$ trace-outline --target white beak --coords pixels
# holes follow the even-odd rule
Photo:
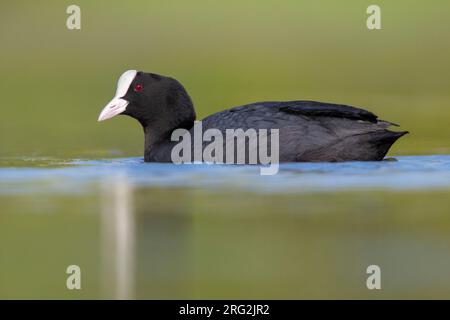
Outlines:
[[[129,102],[121,98],[127,93],[127,92],[132,82],[136,76],[137,72],[136,70],[128,70],[122,74],[118,81],[116,93],[114,97],[104,108],[101,112],[98,118],[98,121],[101,121],[109,119],[125,111],[129,103]]]
[[[121,113],[126,110],[126,108],[129,103],[129,102],[123,99],[119,98],[113,98],[113,100],[107,104],[105,108],[103,109],[98,118],[98,121],[101,121],[109,119]]]

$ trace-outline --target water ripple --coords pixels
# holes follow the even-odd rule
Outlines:
[[[450,155],[434,155],[432,156],[408,156],[396,157],[397,161],[328,163],[297,163],[281,164],[278,174],[271,176],[261,176],[259,166],[249,165],[221,165],[201,164],[181,165],[154,163],[144,163],[142,158],[122,158],[110,159],[57,161],[53,159],[31,159],[40,163],[51,162],[52,166],[27,167],[21,166],[0,168],[0,194],[49,193],[83,193],[95,191],[100,182],[117,177],[125,178],[135,187],[186,188],[201,188],[213,190],[243,190],[252,192],[277,193],[328,192],[350,190],[413,190],[450,189]],[[28,163],[34,163],[27,158]]]

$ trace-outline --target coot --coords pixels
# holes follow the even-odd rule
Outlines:
[[[394,123],[380,120],[371,112],[352,106],[311,101],[287,101],[283,102],[258,102],[225,110],[206,117],[201,123],[203,131],[214,128],[225,134],[228,129],[256,130],[258,136],[264,128],[269,137],[274,129],[278,129],[279,162],[314,162],[325,161],[329,162],[348,161],[377,161],[382,160],[393,143],[408,131],[394,132],[386,129]],[[130,116],[138,120],[144,129],[145,139],[145,154],[144,158],[146,162],[172,162],[171,151],[180,141],[172,141],[172,133],[177,129],[186,129],[190,139],[194,140],[194,124],[196,116],[192,102],[184,87],[175,79],[157,74],[128,70],[122,74],[118,81],[116,95],[101,112],[98,121],[102,121],[120,114]],[[224,145],[223,158],[224,163],[228,151]],[[249,149],[249,140],[246,138],[244,147]],[[208,143],[202,140],[201,148],[205,148]],[[244,160],[248,164],[248,153]],[[195,160],[193,151],[192,160]],[[269,146],[271,140],[267,139]]]

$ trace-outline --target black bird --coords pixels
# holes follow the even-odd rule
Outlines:
[[[394,142],[408,131],[394,132],[386,129],[393,123],[377,119],[377,115],[365,110],[345,105],[307,101],[289,101],[285,102],[260,102],[232,108],[211,115],[202,120],[203,131],[214,128],[219,130],[225,135],[226,129],[279,129],[279,162],[314,162],[325,161],[329,162],[348,161],[377,161],[382,160]],[[156,74],[127,70],[119,79],[115,96],[101,112],[98,121],[109,119],[119,114],[131,116],[140,122],[145,132],[145,162],[171,162],[171,150],[179,141],[170,141],[173,130],[182,128],[188,130],[193,138],[194,124],[196,116],[192,102],[184,87],[176,79]],[[248,149],[248,139],[245,145]],[[224,162],[226,150],[224,147]]]

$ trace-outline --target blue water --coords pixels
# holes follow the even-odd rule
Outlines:
[[[0,167],[0,194],[45,193],[84,193],[98,187],[99,182],[116,178],[125,179],[134,186],[153,187],[171,187],[242,190],[260,193],[296,193],[369,189],[406,190],[439,189],[450,187],[450,155],[435,155],[431,156],[397,156],[395,161],[328,163],[298,163],[280,164],[279,172],[271,176],[260,175],[260,167],[253,165],[234,165],[186,164],[182,165],[151,163],[144,163],[142,158],[122,158],[98,160],[82,160],[60,161],[56,159],[47,159],[49,163],[58,167]],[[30,159],[21,159],[31,164],[37,160],[45,163],[45,159]]]
[[[446,299],[450,298],[450,195],[450,155],[396,157],[396,161],[331,163],[293,163],[280,165],[278,175],[261,176],[259,166],[194,164],[183,165],[144,163],[141,157],[94,160],[65,160],[50,158],[0,158],[0,255],[0,298],[101,298],[128,297],[164,299],[274,299],[327,298],[356,299],[427,298]],[[82,267],[82,289],[78,294],[66,289],[66,267],[73,263]],[[382,289],[376,292],[366,289],[367,267],[374,264],[382,268]]]

